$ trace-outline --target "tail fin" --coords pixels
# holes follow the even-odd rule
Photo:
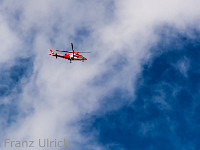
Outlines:
[[[54,54],[53,50],[50,49],[52,55],[55,55],[55,52]]]

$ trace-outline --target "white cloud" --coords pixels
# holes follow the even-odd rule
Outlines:
[[[182,73],[184,77],[187,77],[187,72],[190,66],[190,62],[188,58],[184,57],[178,62],[177,61],[176,68],[180,71],[181,75]]]
[[[166,24],[174,26],[184,32],[188,26],[199,24],[199,17],[200,11],[197,7],[200,2],[196,0],[174,1],[161,1],[155,0],[147,1],[133,1],[129,0],[123,1],[114,1],[110,3],[106,1],[82,1],[78,0],[74,1],[61,1],[45,0],[23,1],[17,2],[12,0],[2,1],[0,18],[1,22],[0,28],[1,34],[0,38],[1,44],[1,54],[0,65],[15,58],[34,54],[35,58],[34,63],[33,74],[28,84],[24,86],[19,105],[21,109],[21,114],[27,114],[24,118],[20,115],[16,122],[4,132],[6,138],[13,137],[20,139],[26,138],[51,137],[66,137],[70,139],[71,144],[74,149],[78,149],[76,146],[77,143],[81,144],[87,141],[87,137],[82,137],[79,132],[80,126],[74,123],[81,118],[83,114],[91,112],[98,108],[99,100],[106,95],[116,87],[121,87],[126,89],[133,93],[134,91],[132,85],[136,76],[140,71],[140,63],[151,56],[149,49],[159,38],[155,33],[157,27]],[[86,49],[94,53],[87,55],[88,61],[84,63],[80,62],[74,62],[71,64],[65,60],[58,59],[48,56],[49,49],[61,49],[66,47],[70,49],[70,43],[76,32],[82,28],[88,28],[91,32],[82,42],[74,41],[74,45],[80,49]],[[95,86],[93,83],[96,77],[112,70],[114,72],[111,79],[103,86]],[[128,63],[120,70],[114,71],[112,66],[115,63],[121,63],[120,55],[127,58]],[[114,12],[110,12],[109,7],[113,3]],[[111,60],[117,57],[118,61]]]
[[[1,50],[0,63],[4,63],[8,61],[12,61],[12,59],[16,57],[15,54],[17,54],[18,50],[18,48],[21,44],[19,39],[18,41],[18,38],[15,32],[14,32],[10,29],[3,16],[0,13],[0,31],[1,35],[0,36],[1,46]],[[20,57],[20,54],[19,55]]]

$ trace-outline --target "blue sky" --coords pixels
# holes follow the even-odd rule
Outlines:
[[[1,100],[0,111],[0,115],[3,120],[1,123],[1,127],[5,130],[8,127],[14,122],[16,121],[16,116],[19,114],[17,113],[21,110],[18,107],[17,102],[18,104],[20,99],[18,97],[21,92],[22,92],[23,88],[23,87],[20,82],[24,81],[23,82],[23,84],[25,84],[29,81],[27,81],[30,76],[32,72],[33,67],[32,60],[31,58],[20,58],[16,60],[15,59],[14,65],[10,66],[9,66],[5,63],[1,69],[0,82],[1,89],[0,90],[0,97],[2,101]],[[3,102],[3,99],[7,97],[10,97],[10,101],[6,103]]]
[[[0,68],[0,149],[4,150],[3,139],[8,138],[15,140],[36,140],[40,138],[61,139],[65,138],[69,141],[70,149],[75,150],[81,149],[102,150],[158,150],[162,149],[183,150],[194,150],[200,147],[198,143],[200,134],[199,129],[199,98],[200,72],[199,67],[200,54],[199,50],[200,46],[199,9],[195,7],[200,3],[194,0],[187,0],[183,2],[178,0],[161,2],[157,0],[152,0],[148,2],[126,0],[128,1],[91,1],[71,0],[61,1],[46,0],[24,1],[5,0],[0,2],[0,41],[1,45]],[[70,64],[67,60],[54,58],[48,55],[50,49],[70,50],[70,42],[74,42],[74,50],[93,52],[84,56],[89,59],[85,62],[74,62]]]
[[[83,120],[84,127],[82,132],[86,135],[92,133],[91,130],[95,131],[97,141],[104,145],[108,145],[107,149],[137,149],[135,150],[143,149],[147,150],[152,149],[198,149],[199,145],[199,104],[199,90],[200,82],[199,78],[200,74],[199,69],[199,61],[200,54],[199,49],[200,47],[198,34],[192,39],[171,29],[162,31],[163,36],[156,46],[152,47],[152,51],[156,48],[160,53],[143,64],[143,69],[140,75],[138,75],[135,93],[136,97],[133,102],[124,105],[119,109],[105,113],[100,113],[100,115],[94,114],[92,117],[85,121]],[[119,103],[125,99],[122,95],[126,98],[127,93],[120,92],[119,89],[118,94],[113,92],[112,101],[105,97],[105,106],[102,106],[101,109],[106,109],[106,105],[116,105],[112,103]],[[179,63],[189,63],[187,69],[184,73],[181,70]],[[170,35],[166,35],[166,31],[173,34],[177,34],[175,38]],[[179,46],[181,44],[181,49],[174,44],[175,40]],[[167,44],[165,40],[171,40]],[[185,68],[188,65],[184,64]]]

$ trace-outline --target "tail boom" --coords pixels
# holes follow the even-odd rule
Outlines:
[[[51,53],[48,54],[50,55],[57,55],[53,52],[54,51],[50,49]]]

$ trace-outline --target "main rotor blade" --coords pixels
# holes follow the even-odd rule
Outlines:
[[[72,49],[73,51],[73,43],[71,43]]]
[[[92,53],[90,52],[78,52],[81,53]]]
[[[57,50],[55,51],[64,52],[72,52],[70,51],[63,51]]]

